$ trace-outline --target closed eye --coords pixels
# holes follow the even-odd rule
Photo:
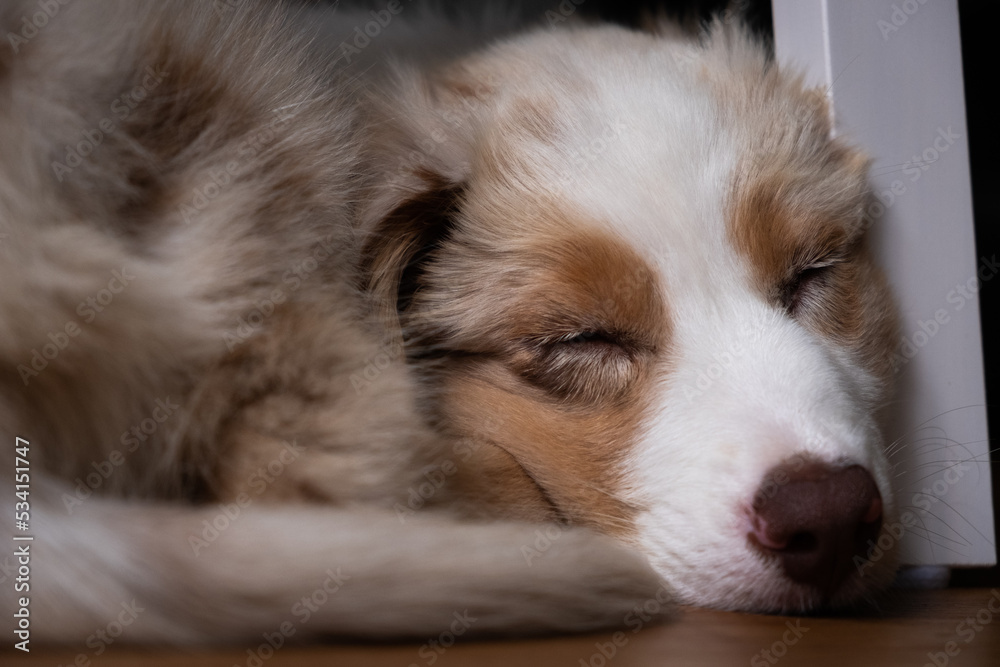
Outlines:
[[[576,333],[570,334],[556,341],[561,344],[572,345],[576,345],[595,342],[600,343],[607,343],[616,344],[616,341],[608,334],[597,331],[584,331]]]
[[[808,303],[810,297],[823,288],[832,271],[840,262],[840,258],[832,258],[808,266],[801,270],[782,287],[780,298],[781,303],[788,312],[793,315]]]
[[[629,335],[596,328],[592,329],[571,329],[558,333],[552,332],[547,336],[526,340],[512,360],[514,366],[523,377],[562,399],[591,401],[615,396],[626,390],[640,371],[640,360],[646,356],[647,348],[634,341]]]

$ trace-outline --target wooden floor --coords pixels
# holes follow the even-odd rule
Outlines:
[[[75,650],[33,650],[30,655],[8,650],[0,651],[0,666],[34,665],[52,667],[72,665],[82,649],[93,667],[223,666],[263,667],[321,665],[350,665],[380,667],[520,666],[531,667],[638,667],[670,665],[722,665],[839,667],[874,666],[1000,667],[1000,589],[956,589],[943,591],[897,594],[881,614],[868,617],[778,617],[686,609],[674,621],[616,635],[612,633],[528,641],[460,643],[440,653],[422,645],[285,647],[264,661],[251,660],[246,647],[195,653],[143,651],[116,645],[97,658],[82,647]]]

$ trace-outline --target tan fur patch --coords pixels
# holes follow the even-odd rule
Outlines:
[[[818,165],[808,170],[802,167],[765,168],[759,174],[745,168],[731,202],[728,224],[730,242],[747,261],[757,290],[770,302],[787,307],[792,315],[810,329],[853,351],[868,370],[887,384],[891,373],[891,354],[897,326],[886,282],[872,261],[863,242],[866,161],[862,155],[833,144],[816,148]],[[794,158],[789,157],[786,164],[796,165]]]
[[[472,259],[460,249],[461,236],[447,244],[429,272],[425,290],[415,304],[417,326],[437,327],[434,345],[452,350],[432,373],[440,400],[437,418],[460,437],[476,443],[480,452],[462,476],[480,481],[459,485],[473,494],[466,502],[503,502],[502,512],[535,519],[550,516],[620,534],[629,532],[635,508],[622,500],[622,463],[640,433],[653,379],[668,361],[671,327],[662,295],[646,262],[626,245],[606,233],[579,223],[572,226],[556,207],[511,216],[537,229],[518,250],[496,248],[486,257]],[[455,272],[469,273],[470,286],[490,286],[465,292],[446,277]],[[518,492],[488,493],[473,489],[484,481],[495,490],[510,486]],[[486,230],[498,221],[481,219],[466,223]],[[528,481],[537,489],[533,494],[523,490]]]
[[[794,182],[798,176],[789,170],[778,170],[769,174],[753,178],[737,196],[730,221],[730,237],[737,249],[749,259],[758,288],[770,295],[797,271],[841,251],[850,241],[850,227],[841,221],[825,219],[822,213],[803,210],[797,202],[786,199],[789,184]]]
[[[492,436],[479,435],[476,442],[483,449],[497,448],[511,457],[500,465],[480,456],[473,470],[481,480],[488,477],[485,489],[504,489],[503,495],[492,492],[485,500],[499,500],[502,513],[528,519],[556,518],[597,528],[612,534],[629,534],[637,508],[622,499],[622,464],[633,443],[646,406],[643,390],[636,390],[631,397],[634,401],[596,410],[574,408],[551,401],[542,391],[527,385],[498,362],[465,362],[450,371],[440,410],[460,433],[481,434],[483,421],[490,420],[499,425]],[[472,502],[483,501],[481,481],[467,486],[473,493]],[[528,480],[537,486],[538,492],[512,491]]]

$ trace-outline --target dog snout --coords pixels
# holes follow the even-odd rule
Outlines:
[[[861,465],[836,466],[798,459],[774,466],[765,476],[754,497],[750,512],[749,543],[760,553],[777,559],[787,577],[793,581],[817,588],[827,597],[831,597],[852,570],[855,557],[866,555],[868,541],[878,539],[882,521],[882,500],[875,481],[870,473]]]

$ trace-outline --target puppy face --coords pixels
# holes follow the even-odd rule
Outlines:
[[[891,558],[857,568],[882,526],[895,520],[888,472],[873,414],[887,393],[893,321],[884,283],[863,250],[866,158],[832,139],[822,96],[787,78],[741,32],[718,26],[704,45],[607,28],[533,34],[455,66],[428,83],[404,87],[405,106],[390,113],[412,158],[393,174],[369,213],[368,274],[372,290],[398,309],[414,363],[425,372],[429,412],[443,431],[474,444],[475,455],[457,478],[466,502],[500,514],[589,525],[640,547],[684,601],[718,607],[778,611],[848,603],[892,576]]]

